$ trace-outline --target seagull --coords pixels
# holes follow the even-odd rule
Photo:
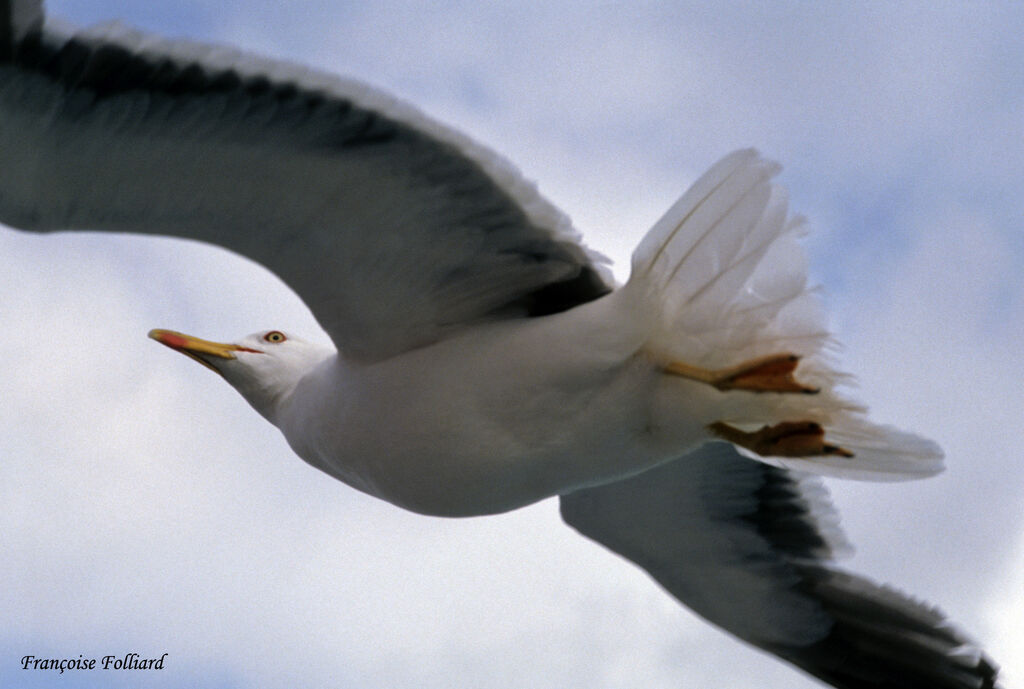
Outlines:
[[[942,452],[929,440],[871,421],[862,405],[847,397],[799,241],[805,223],[789,213],[785,192],[772,181],[780,167],[751,149],[731,153],[712,166],[652,227],[633,252],[629,280],[617,285],[603,256],[585,246],[570,221],[504,158],[410,106],[361,83],[228,48],[146,35],[115,23],[80,31],[44,17],[41,0],[0,0],[0,223],[32,232],[99,231],[168,235],[215,244],[265,265],[300,296],[334,344],[326,347],[273,328],[225,344],[159,328],[148,335],[224,377],[255,410],[280,430],[298,457],[351,487],[416,513],[452,517],[495,515],[558,495],[562,517],[573,529],[638,565],[680,602],[722,629],[837,688],[983,689],[996,687],[998,667],[934,608],[838,567],[848,549],[820,475],[872,481],[930,477],[942,469]]]

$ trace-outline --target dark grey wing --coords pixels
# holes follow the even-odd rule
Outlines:
[[[712,623],[841,689],[990,689],[995,686],[997,668],[948,624],[940,613],[897,592],[836,568],[832,559],[846,547],[826,491],[818,479],[748,460],[725,443],[710,443],[695,452],[631,478],[561,496],[561,516],[575,529],[642,567],[672,595]]]
[[[0,5],[0,59],[8,59],[13,56],[15,47],[22,38],[28,34],[41,29],[43,22],[43,8],[41,0],[1,0]]]
[[[456,329],[488,319],[534,316],[561,311],[601,296],[610,289],[599,258],[582,247],[569,221],[498,155],[374,89],[293,65],[261,59],[222,47],[162,40],[112,24],[79,34],[39,28],[39,3],[0,0],[6,50],[0,56],[0,223],[36,231],[71,229],[167,234],[215,243],[264,264],[299,294],[342,352],[355,360],[377,360],[440,339]]]

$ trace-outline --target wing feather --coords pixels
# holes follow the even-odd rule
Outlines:
[[[994,687],[997,670],[993,663],[948,624],[942,614],[904,595],[837,568],[834,559],[850,550],[838,527],[838,518],[818,478],[754,462],[738,454],[729,444],[715,442],[674,461],[628,479],[560,496],[562,518],[575,529],[642,567],[672,595],[712,623],[841,689],[977,689]]]
[[[407,106],[362,85],[223,48],[152,38],[115,24],[68,37],[56,31],[30,31],[15,42],[12,58],[0,64],[0,222],[36,231],[72,229],[168,234],[217,244],[262,263],[298,292],[344,355],[357,360],[378,360],[441,338],[457,328],[488,319],[537,315],[563,310],[598,297],[610,290],[601,260],[581,246],[571,224],[502,158]]]

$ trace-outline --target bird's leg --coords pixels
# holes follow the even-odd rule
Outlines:
[[[720,421],[709,425],[708,429],[717,436],[734,444],[748,449],[762,456],[799,457],[830,455],[845,457],[854,457],[853,453],[841,447],[825,442],[824,430],[818,423],[811,421],[785,422],[763,427],[756,431],[746,432]]]
[[[795,380],[793,373],[799,361],[799,356],[792,354],[777,354],[754,359],[733,367],[721,369],[707,369],[694,366],[681,362],[671,362],[664,367],[665,372],[705,383],[723,391],[734,390],[743,390],[755,392],[777,392],[815,394],[819,389],[804,385]]]

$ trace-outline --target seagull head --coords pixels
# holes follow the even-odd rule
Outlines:
[[[273,423],[276,410],[281,401],[289,396],[302,378],[334,353],[333,349],[296,338],[276,329],[252,334],[234,343],[213,342],[171,330],[155,329],[149,332],[149,337],[191,358],[222,376],[263,416]]]

